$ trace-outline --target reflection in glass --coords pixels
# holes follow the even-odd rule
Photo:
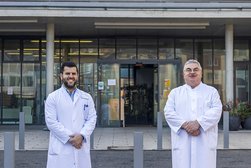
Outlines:
[[[183,66],[184,64],[187,60],[194,58],[193,57],[193,40],[191,39],[178,39],[174,42],[176,42],[176,49],[175,47],[176,54],[176,58],[180,58]]]
[[[42,63],[43,65],[46,61],[46,43],[41,43],[41,55]],[[54,60],[56,56],[54,52]],[[55,49],[57,49],[56,48],[54,45]],[[53,44],[56,45],[56,43]],[[55,50],[55,51],[56,51],[57,50]]]
[[[61,64],[59,63],[54,62],[54,67],[53,76],[53,80],[54,90],[55,90],[61,87],[60,71]]]
[[[94,90],[97,79],[96,79],[94,74],[96,71],[95,66],[96,68],[96,63],[82,63],[80,64],[79,79],[79,88],[92,95],[93,98],[95,98],[96,94]]]
[[[138,39],[138,59],[157,59],[157,39]]]
[[[63,62],[68,61],[72,61],[76,63],[76,64],[78,63],[79,51],[79,40],[77,39],[61,39],[61,56],[62,60],[61,61]]]
[[[60,68],[62,59],[61,51],[62,51],[60,47],[61,47],[61,43],[59,42],[53,44],[55,45],[54,48],[55,46],[54,57],[54,64],[53,79],[54,90],[55,90],[61,87],[61,81],[59,76],[60,72]],[[58,41],[60,40],[55,40]],[[46,68],[46,63],[45,66]]]
[[[236,65],[235,70],[235,97],[236,103],[245,102],[249,102],[249,92],[250,94],[249,87],[249,80],[250,82],[249,73],[249,66],[247,64],[243,64],[241,65]]]
[[[79,62],[81,63],[96,62],[96,61],[98,57],[98,40],[96,39],[81,39],[80,42],[80,53],[79,53],[81,61]]]
[[[25,111],[25,117],[26,123],[30,124],[34,122],[35,123],[41,123],[42,121],[42,114],[39,107],[42,106],[43,102],[42,100],[41,102],[40,89],[40,85],[39,80],[40,82],[40,77],[39,64],[31,63],[28,64],[26,63],[23,64],[22,73],[22,97],[23,103],[22,101],[23,109],[24,113]]]
[[[41,119],[40,117],[41,121],[40,123],[43,124],[45,123],[44,116],[44,100],[46,100],[46,64],[43,60],[42,62],[41,67],[41,80],[40,84],[41,90],[41,101],[42,105],[40,107],[40,111],[41,115],[40,113]],[[42,58],[44,58],[43,56]],[[39,108],[38,106],[37,108]]]
[[[117,39],[117,59],[135,59],[136,57],[136,39]]]
[[[249,44],[248,40],[235,40],[234,43],[234,61],[248,61],[249,59]]]
[[[60,42],[56,43],[54,41],[54,62],[56,63],[60,63],[61,59],[62,55],[61,57],[61,52],[60,47],[61,49],[61,43]],[[46,49],[46,44],[44,46]],[[55,40],[58,41],[60,40]]]
[[[37,40],[23,40],[23,61],[39,61],[39,43],[37,42],[31,42],[34,41],[39,41]]]
[[[133,80],[134,73],[132,65],[127,64],[125,65],[120,65],[120,86],[121,84],[120,91],[120,114],[123,127],[125,127],[125,114],[129,113],[131,108],[131,103],[130,94],[131,96],[130,90],[131,86],[134,86],[134,78]]]
[[[203,68],[203,81],[204,83],[212,85],[213,83],[213,68],[212,45],[212,41],[207,39],[203,39],[205,40],[195,40],[195,59],[198,59],[201,64],[201,65]],[[216,62],[218,61],[213,61]]]
[[[16,61],[20,61],[20,40],[8,40],[10,39],[4,41],[4,61],[12,61],[10,62]]]
[[[3,86],[2,81],[3,81],[2,76],[2,47],[0,47],[0,87],[1,85],[0,89],[0,122],[2,118],[2,108],[1,107],[3,106],[2,103],[2,92],[1,87]],[[2,46],[2,41],[0,38],[0,46]]]
[[[115,59],[115,39],[99,39],[99,58],[102,59]]]
[[[3,64],[3,85],[2,87],[3,91],[1,97],[2,95],[3,119],[3,123],[15,123],[19,120],[20,104],[21,97],[20,88],[21,84],[20,63],[7,63]]]
[[[119,88],[119,65],[117,64],[101,64],[103,65],[99,65],[99,79],[98,83],[100,98],[100,108],[98,116],[98,123],[103,126],[120,126],[119,109],[119,97],[120,93]]]
[[[159,109],[162,110],[163,110],[167,100],[169,94],[172,89],[178,86],[178,84],[180,84],[179,76],[177,75],[178,73],[177,65],[173,64],[167,64],[165,65],[159,65],[159,71],[158,69],[159,77]],[[157,121],[156,118],[157,117],[155,114],[155,121]],[[157,89],[156,87],[155,89]]]
[[[214,86],[218,91],[222,99],[222,100],[226,100],[225,97],[224,91],[226,90],[225,85],[225,44],[224,40],[219,39],[215,39],[217,40],[214,40],[214,48],[213,52],[214,58],[212,65],[213,64],[214,71],[213,76]]]
[[[159,59],[174,59],[174,40],[172,39],[160,39],[159,42]]]

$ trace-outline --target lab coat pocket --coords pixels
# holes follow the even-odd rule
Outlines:
[[[49,147],[49,154],[52,155],[56,155],[60,154],[60,147],[61,149],[60,145],[61,147],[60,143],[62,143],[53,135],[51,135]]]
[[[85,153],[90,153],[90,141],[89,143],[90,139],[91,138],[87,138],[85,142],[83,140],[83,144],[81,150],[81,151]]]

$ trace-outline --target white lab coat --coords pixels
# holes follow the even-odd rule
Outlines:
[[[94,107],[94,103],[92,97],[87,93],[77,89],[74,96],[74,102],[63,86],[61,88],[51,93],[47,98],[45,105],[45,118],[47,126],[50,131],[50,137],[48,153],[47,164],[47,168],[57,168],[55,167],[64,168],[91,168],[90,151],[90,136],[95,128],[96,122],[96,111]],[[76,149],[68,142],[70,134],[71,135],[75,133],[79,133],[83,135],[85,139],[81,149]]]
[[[220,100],[220,97],[216,89],[201,82],[197,87],[193,89],[188,85],[186,84],[172,90],[169,95],[164,110],[166,120],[171,129],[172,153],[172,162],[173,168],[216,168],[216,153],[218,137],[218,123],[220,119],[222,111],[222,104]],[[193,120],[197,120],[202,128],[200,128],[201,134],[198,136],[192,136],[188,134],[185,130],[181,129],[181,125],[186,121],[191,121]]]

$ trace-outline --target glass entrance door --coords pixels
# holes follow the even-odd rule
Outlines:
[[[123,117],[123,126],[138,125],[153,125],[153,94],[154,72],[154,64],[148,64],[144,65],[142,64],[122,64],[120,67],[120,72],[121,94],[121,113]]]
[[[235,83],[234,86],[235,86],[234,91],[235,94],[234,95],[236,102],[236,103],[243,102],[249,102],[250,100],[250,79],[249,75],[250,77],[249,71],[250,73],[250,65],[247,63],[235,63],[234,72]]]
[[[121,114],[119,112],[120,105],[119,104],[120,100],[119,99],[120,92],[119,85],[119,64],[99,64],[98,67],[98,119],[98,125],[105,126],[115,126],[117,127],[121,125],[120,118]]]
[[[180,64],[178,63],[167,63],[165,64],[159,64],[158,69],[158,78],[159,79],[155,80],[155,88],[158,88],[158,94],[156,91],[155,94],[156,95],[154,101],[155,101],[154,112],[154,120],[156,125],[157,119],[157,113],[158,111],[163,112],[168,96],[171,90],[172,89],[180,85],[181,85],[181,81]]]
[[[98,111],[98,125],[103,126],[113,126],[117,127],[121,126],[148,125],[157,125],[157,112],[163,111],[169,92],[180,84],[181,80],[180,79],[181,75],[180,71],[180,67],[178,63],[166,63],[164,64],[100,64],[98,66],[98,105],[97,103]]]

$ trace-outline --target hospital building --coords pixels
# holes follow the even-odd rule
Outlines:
[[[19,124],[19,112],[24,112],[26,124],[36,125],[45,124],[44,117],[44,101],[48,94],[61,86],[59,75],[62,62],[67,61],[72,61],[76,63],[79,69],[79,88],[91,94],[96,104],[97,116],[97,127],[121,127],[145,125],[157,126],[157,113],[163,111],[168,95],[173,88],[184,84],[183,75],[183,64],[189,59],[195,59],[199,61],[203,69],[203,82],[213,86],[218,90],[223,103],[230,101],[251,102],[250,84],[251,62],[251,2],[246,0],[99,0],[4,0],[0,2],[0,106],[0,125]]]

